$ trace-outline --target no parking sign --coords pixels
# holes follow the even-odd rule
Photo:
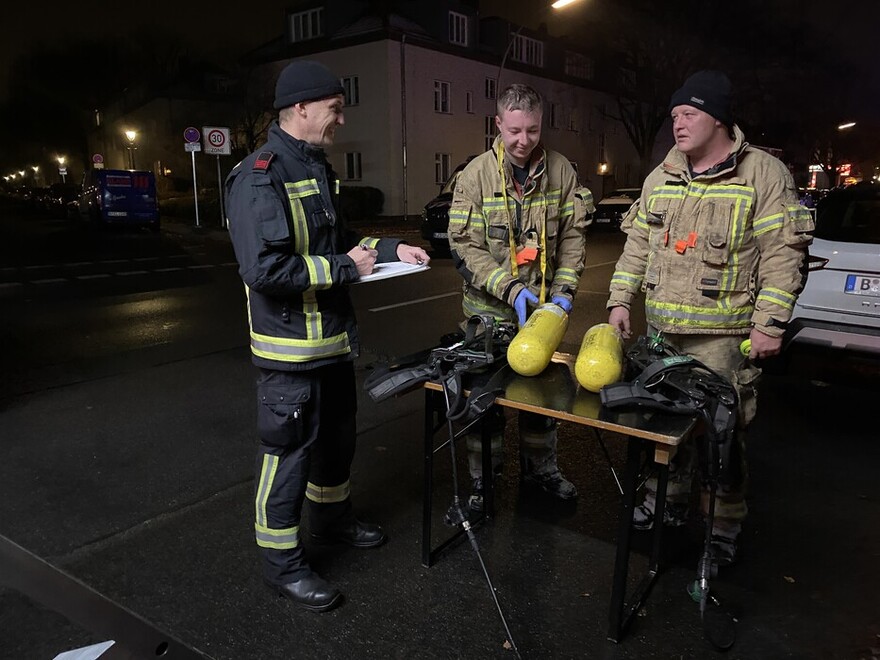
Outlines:
[[[230,134],[230,129],[226,127],[206,127],[202,128],[202,133],[204,140],[204,153],[207,155],[231,155]]]

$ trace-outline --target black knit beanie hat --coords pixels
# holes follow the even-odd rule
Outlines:
[[[693,74],[684,83],[671,97],[669,109],[682,105],[689,105],[705,112],[730,128],[733,124],[732,97],[732,84],[728,77],[720,71],[704,70]]]
[[[297,103],[321,99],[345,93],[338,78],[332,74],[328,68],[319,62],[307,60],[299,60],[290,63],[282,71],[276,83],[274,106],[276,110],[291,106]]]

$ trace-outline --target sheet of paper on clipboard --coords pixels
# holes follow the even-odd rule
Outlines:
[[[429,266],[426,264],[411,264],[400,261],[394,262],[375,263],[372,274],[361,276],[355,283],[366,283],[411,274],[428,270]]]

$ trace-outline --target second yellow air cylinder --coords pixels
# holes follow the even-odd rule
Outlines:
[[[585,333],[575,365],[575,375],[581,386],[592,392],[598,392],[604,386],[619,381],[623,372],[623,340],[618,330],[606,322],[593,326]]]

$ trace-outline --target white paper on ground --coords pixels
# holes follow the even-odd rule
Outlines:
[[[429,269],[428,264],[411,264],[400,261],[375,264],[372,274],[361,276],[356,283],[362,283],[375,281],[400,276],[412,274],[418,272],[424,271]]]
[[[94,660],[98,658],[116,642],[112,640],[86,647],[76,649],[59,654],[52,660]]]

